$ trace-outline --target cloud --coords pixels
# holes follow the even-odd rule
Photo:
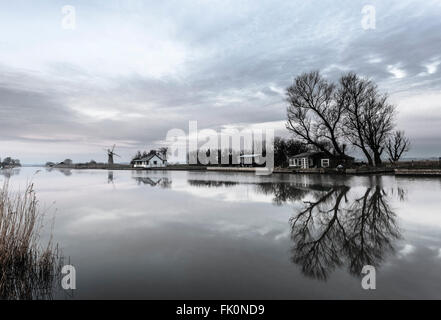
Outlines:
[[[318,3],[299,1],[223,1],[183,1],[151,2],[139,1],[75,2],[77,25],[75,30],[61,29],[61,5],[44,1],[39,9],[15,2],[0,10],[0,73],[0,141],[3,154],[10,154],[26,163],[50,161],[40,150],[47,150],[51,157],[62,159],[69,156],[76,161],[86,161],[93,157],[103,161],[102,146],[117,143],[125,161],[138,149],[153,147],[165,139],[167,131],[173,128],[188,129],[188,120],[197,120],[200,128],[220,129],[225,126],[252,126],[259,123],[274,124],[282,135],[286,111],[283,89],[290,85],[294,76],[302,72],[318,69],[331,79],[336,79],[344,72],[351,70],[376,81],[382,90],[388,91],[399,112],[398,125],[410,134],[416,155],[429,156],[440,143],[430,138],[440,134],[436,126],[441,120],[439,101],[431,95],[440,89],[440,58],[438,46],[441,41],[440,1],[397,1],[389,2],[373,1],[377,15],[375,30],[364,30],[361,25],[363,3],[354,1],[322,1]],[[425,121],[431,121],[435,126],[424,126]],[[425,114],[416,112],[419,108],[426,110]]]
[[[403,248],[398,252],[398,256],[401,258],[405,258],[407,257],[414,252],[415,252],[415,247],[413,245],[409,244],[405,244]]]

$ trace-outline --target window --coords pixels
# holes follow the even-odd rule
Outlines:
[[[156,165],[157,163],[157,161],[154,161],[153,164]]]
[[[329,167],[330,163],[330,160],[328,159],[321,159],[321,167],[325,168]]]

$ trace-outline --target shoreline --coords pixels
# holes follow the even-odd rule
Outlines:
[[[430,176],[441,177],[441,169],[431,168],[412,169],[383,167],[379,168],[369,167],[362,167],[360,168],[353,168],[342,171],[335,169],[316,168],[304,169],[278,168],[273,169],[273,173],[282,174],[316,174],[339,175],[355,175],[359,176],[366,175],[384,175],[407,176]],[[104,164],[98,165],[73,165],[69,166],[65,165],[61,166],[49,167],[42,166],[43,168],[50,169],[92,170],[120,170],[143,171],[195,171],[218,172],[230,172],[253,173],[257,172],[255,167],[217,167],[190,165],[171,165],[166,167],[150,168],[135,168],[129,165],[114,164],[112,167]]]

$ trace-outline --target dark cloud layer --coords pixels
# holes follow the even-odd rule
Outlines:
[[[12,155],[27,163],[71,157],[78,161],[106,159],[101,148],[116,142],[125,160],[138,149],[158,146],[172,127],[187,130],[189,120],[197,120],[200,128],[219,129],[226,125],[250,125],[258,123],[274,123],[278,129],[283,128],[285,105],[283,91],[297,74],[317,68],[330,79],[337,79],[343,72],[355,71],[376,81],[382,89],[390,93],[399,110],[398,125],[410,135],[414,146],[410,156],[438,156],[441,118],[440,70],[441,54],[438,49],[441,42],[441,1],[371,1],[376,10],[376,29],[364,30],[361,25],[363,2],[353,1],[212,1],[174,1],[158,2],[128,1],[84,2],[79,0],[75,5],[78,25],[75,30],[65,31],[60,26],[60,9],[64,3],[42,2],[40,7],[31,9],[22,2],[3,8],[0,23],[0,156]]]

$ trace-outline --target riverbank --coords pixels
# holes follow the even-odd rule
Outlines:
[[[132,170],[134,169],[131,165],[127,164],[115,164],[111,165],[100,163],[92,164],[89,163],[85,164],[70,164],[72,165],[61,164],[53,166],[46,166],[46,168],[51,169],[86,169],[117,170]]]
[[[288,174],[336,174],[340,175],[344,174],[349,175],[401,175],[424,176],[441,176],[441,169],[433,168],[425,168],[409,169],[389,167],[382,167],[378,168],[372,167],[359,167],[340,170],[333,168],[315,168],[303,169],[281,168],[274,168],[273,173]],[[170,165],[166,167],[152,168],[134,168],[130,165],[122,164],[107,165],[107,164],[77,164],[73,165],[62,165],[51,167],[49,168],[60,169],[76,169],[83,170],[87,169],[106,170],[133,170],[137,171],[141,170],[146,171],[151,170],[174,171],[195,171],[228,172],[256,172],[257,168],[249,167],[220,167],[196,165]]]
[[[395,175],[400,176],[441,176],[441,169],[395,169]]]

